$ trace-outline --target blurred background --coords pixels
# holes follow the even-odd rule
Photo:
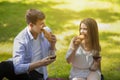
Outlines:
[[[71,40],[73,36],[75,36],[79,34],[79,24],[82,19],[89,17],[93,18],[97,21],[99,29],[100,44],[101,44],[102,49],[101,53],[102,59],[102,72],[105,78],[105,80],[120,80],[120,53],[120,4],[120,0],[0,0],[0,61],[6,60],[11,57],[12,57],[13,41],[16,35],[23,29],[27,26],[25,20],[25,14],[27,9],[33,8],[38,9],[44,12],[46,16],[46,24],[50,27],[57,38],[57,46],[56,44],[57,50],[57,57],[56,61],[52,64],[48,66],[48,69],[49,77],[58,78],[62,78],[67,79],[69,75],[70,69],[70,65],[66,63],[65,56]]]

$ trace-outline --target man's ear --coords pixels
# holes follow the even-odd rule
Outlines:
[[[32,29],[33,26],[33,23],[29,23],[29,25]]]

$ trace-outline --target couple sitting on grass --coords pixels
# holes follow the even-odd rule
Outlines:
[[[55,56],[56,48],[55,49],[56,41],[56,37],[51,31],[49,27],[45,27],[45,17],[44,13],[38,10],[34,9],[29,9],[28,11],[27,9],[26,17],[27,27],[20,32],[16,37],[14,40],[13,54],[13,58],[9,59],[10,60],[0,62],[0,80],[1,80],[5,77],[9,79],[10,80],[49,80],[47,73],[47,71],[46,66],[50,64],[56,60],[56,54]],[[101,48],[99,43],[98,28],[97,24],[95,20],[91,18],[87,18],[83,20],[82,20],[79,26],[79,35],[74,37],[73,38],[71,41],[70,46],[67,52],[66,57],[67,62],[71,64],[72,68],[70,72],[69,80],[101,80],[101,74],[100,63],[101,59],[100,54]]]

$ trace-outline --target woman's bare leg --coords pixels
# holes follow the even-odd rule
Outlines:
[[[85,80],[87,79],[81,78],[74,78],[71,80]]]
[[[96,72],[93,71],[92,70],[87,78],[87,80],[100,80],[101,76],[97,73],[99,72],[94,71]]]

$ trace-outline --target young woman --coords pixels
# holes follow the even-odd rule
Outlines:
[[[80,27],[79,32],[80,32],[79,36],[74,37],[71,41],[70,46],[67,52],[66,57],[67,62],[71,64],[72,66],[70,74],[70,80],[100,80],[101,78],[100,60],[101,58],[99,52],[100,54],[101,49],[99,41],[98,27],[96,21],[94,19],[90,18],[85,18],[87,19],[82,20],[80,24]]]

